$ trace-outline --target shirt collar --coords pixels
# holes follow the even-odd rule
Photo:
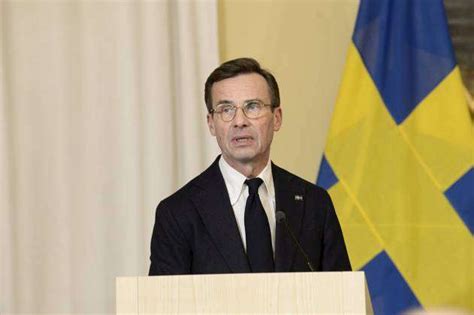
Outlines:
[[[269,197],[273,200],[275,196],[274,189],[274,183],[272,173],[271,161],[270,158],[265,167],[262,171],[257,177],[261,178],[263,181]]]
[[[229,195],[231,205],[233,205],[237,202],[245,187],[244,183],[247,178],[242,174],[230,166],[225,160],[222,156],[219,160],[219,167],[223,176]],[[262,171],[257,177],[262,179],[270,198],[274,198],[274,185],[272,173],[271,162],[269,158],[266,166]]]

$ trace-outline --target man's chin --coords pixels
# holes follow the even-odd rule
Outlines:
[[[237,152],[239,153],[232,154],[229,158],[234,161],[241,164],[246,164],[252,162],[256,160],[256,154],[253,152]]]

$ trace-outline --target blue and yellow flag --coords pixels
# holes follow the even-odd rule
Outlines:
[[[459,70],[456,65],[442,0],[362,0],[347,58],[347,62],[329,133],[328,140],[318,178],[318,185],[325,187],[333,198],[343,230],[353,269],[365,270],[375,314],[395,314],[412,307],[434,308],[445,306],[474,311],[474,168],[474,125],[469,111]]]

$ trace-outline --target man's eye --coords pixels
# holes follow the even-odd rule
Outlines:
[[[256,102],[250,102],[246,104],[246,109],[249,111],[253,111],[257,110],[261,107],[260,103]]]
[[[225,114],[230,113],[233,111],[233,107],[231,106],[222,106],[220,109],[221,112]]]

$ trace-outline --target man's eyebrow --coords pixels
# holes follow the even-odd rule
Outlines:
[[[251,99],[245,100],[244,104],[245,103],[252,102],[253,101],[257,101],[262,102],[264,101],[258,98],[253,98],[255,99]]]
[[[229,100],[220,100],[216,105],[216,106],[224,104],[227,105],[227,104],[234,105],[236,104],[233,101]],[[248,99],[244,101],[244,104],[247,103],[255,101],[263,102],[264,101],[258,98],[254,98],[252,99]]]
[[[228,105],[227,104],[235,105],[234,104],[234,102],[230,100],[220,100],[217,104],[216,102],[216,106],[224,104]]]

